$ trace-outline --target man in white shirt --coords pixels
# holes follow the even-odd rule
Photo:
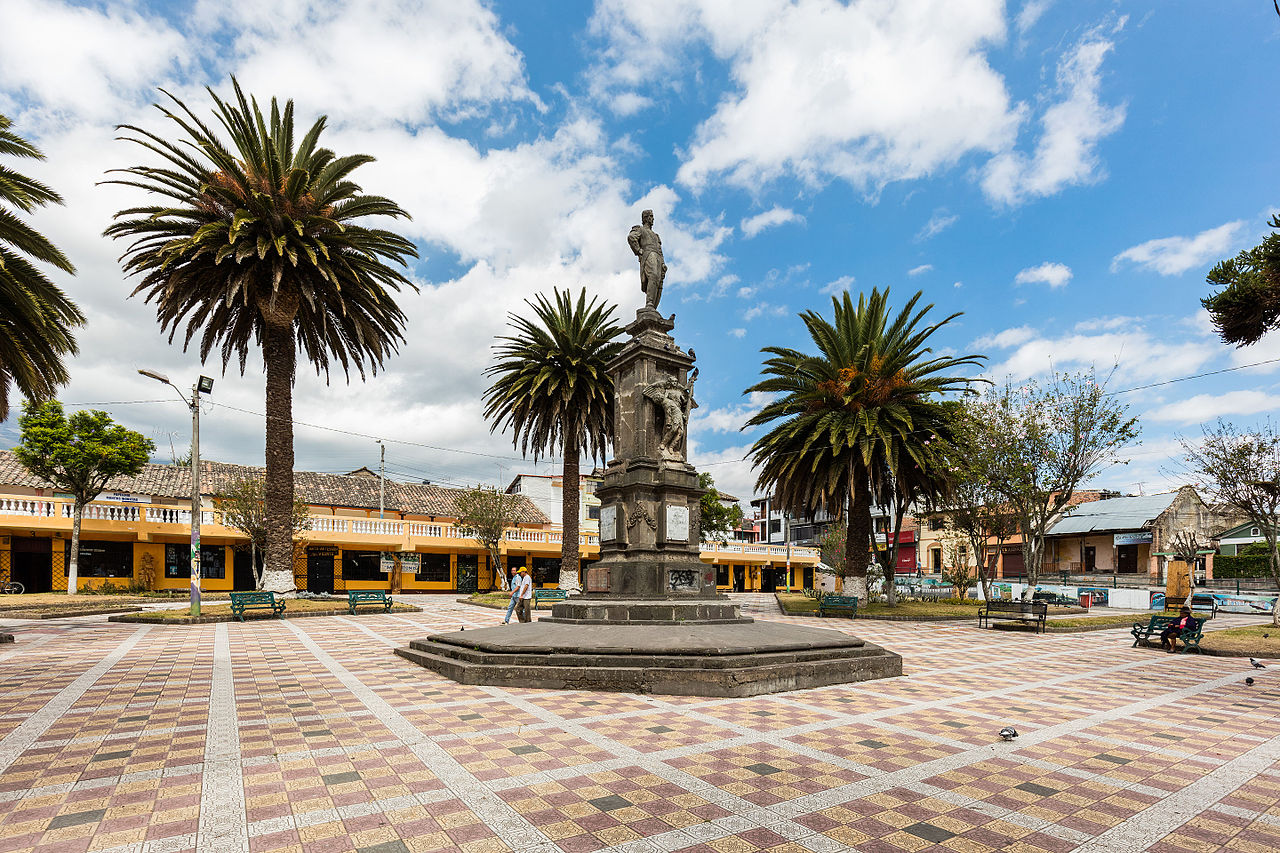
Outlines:
[[[533,595],[533,583],[527,567],[522,566],[517,568],[516,573],[513,579],[514,593],[518,598],[516,610],[518,621],[522,623],[531,622],[531,603]]]

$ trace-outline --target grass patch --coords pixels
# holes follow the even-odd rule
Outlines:
[[[497,592],[473,593],[466,599],[467,603],[475,604],[480,606],[505,609],[510,603],[510,592],[495,591]]]
[[[906,621],[956,620],[975,619],[982,602],[974,600],[950,599],[935,601],[904,601],[892,606],[883,603],[859,604],[857,618],[900,619]],[[800,593],[776,593],[776,597],[783,612],[789,615],[817,615],[819,602]]]
[[[1201,642],[1201,647],[1208,652],[1225,656],[1272,658],[1280,658],[1280,630],[1269,624],[1233,628],[1216,631],[1206,632]]]
[[[128,594],[103,595],[99,594],[86,595],[83,591],[75,596],[60,592],[0,596],[0,618],[43,619],[126,612],[141,609],[143,605],[152,604],[159,600],[185,601],[190,597],[186,590],[142,595]]]
[[[1074,618],[1068,619],[1047,619],[1046,630],[1073,631],[1098,630],[1123,627],[1130,628],[1135,622],[1148,623],[1150,615],[1132,614],[1114,614],[1103,616]]]

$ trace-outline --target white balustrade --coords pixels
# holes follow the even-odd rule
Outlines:
[[[348,519],[329,516],[310,516],[311,530],[319,532],[342,533],[346,533],[348,529]]]
[[[5,498],[0,500],[0,515],[8,515],[34,517],[55,517],[57,504],[51,501],[43,500],[16,498]]]
[[[403,535],[403,524],[399,521],[380,519],[351,519],[351,533],[370,535],[399,536]]]
[[[137,505],[108,504],[90,503],[83,508],[82,519],[89,520],[136,522],[140,520],[141,512]],[[74,514],[74,505],[70,503],[63,503],[63,517],[72,518]]]

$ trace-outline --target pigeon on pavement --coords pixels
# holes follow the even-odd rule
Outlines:
[[[1010,726],[1006,726],[998,732],[999,736],[1005,741],[1009,741],[1019,736],[1017,730]]]
[[[1251,677],[1246,677],[1245,682],[1247,686],[1252,686],[1254,683],[1254,679],[1250,676]]]
[[[1257,669],[1265,668],[1265,665],[1256,659],[1250,656],[1249,660],[1253,667]]]

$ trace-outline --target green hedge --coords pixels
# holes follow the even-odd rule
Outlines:
[[[1266,578],[1271,576],[1268,556],[1255,555],[1237,556],[1218,555],[1213,558],[1213,576],[1218,579],[1239,578]]]

